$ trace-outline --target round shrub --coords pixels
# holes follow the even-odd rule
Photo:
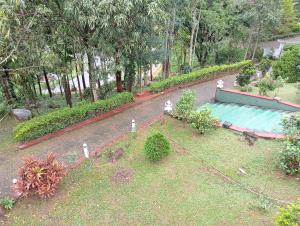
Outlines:
[[[146,156],[149,160],[154,162],[157,161],[158,161],[169,154],[170,150],[170,144],[168,140],[160,133],[156,133],[147,138],[144,148]]]
[[[194,111],[189,115],[188,122],[191,127],[195,129],[197,129],[200,134],[205,134],[205,133],[217,128],[219,121],[213,117],[210,110],[209,109],[205,109],[198,112],[199,111]]]
[[[287,79],[287,81],[291,83],[296,82],[300,79],[300,67],[299,69],[300,61],[300,48],[298,47],[293,47],[288,50],[284,52],[284,53],[279,60],[275,61],[272,67],[273,71],[273,74],[276,78],[280,76],[285,79]]]
[[[300,225],[300,202],[288,205],[286,208],[281,208],[280,207],[278,216],[276,218],[276,225],[279,226],[295,226]]]

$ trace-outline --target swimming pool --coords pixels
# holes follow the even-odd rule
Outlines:
[[[207,108],[211,110],[214,117],[218,119],[223,123],[225,122],[229,122],[233,125],[238,127],[243,128],[257,132],[278,133],[278,134],[282,133],[282,129],[281,122],[282,118],[288,116],[292,113],[285,111],[270,109],[262,108],[254,106],[233,104],[234,103],[227,103],[217,102],[215,103],[208,103],[198,108],[199,111],[205,108]]]

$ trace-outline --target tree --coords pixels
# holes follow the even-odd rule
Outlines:
[[[280,32],[284,33],[285,32],[294,32],[299,30],[300,28],[297,17],[296,12],[294,6],[295,4],[293,0],[282,0],[281,3],[282,10],[281,17],[281,23]]]

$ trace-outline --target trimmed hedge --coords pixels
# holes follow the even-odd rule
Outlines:
[[[168,78],[157,82],[152,83],[150,87],[150,91],[155,93],[160,92],[166,89],[177,85],[186,83],[200,79],[202,79],[207,78],[212,76],[216,73],[229,71],[232,70],[239,69],[249,64],[251,64],[251,61],[244,61],[233,64],[218,65],[201,69],[190,73],[182,75],[174,76]]]
[[[75,123],[80,122],[87,119],[102,113],[107,112],[123,104],[128,103],[133,101],[133,94],[131,93],[126,92],[117,94],[110,98],[105,100],[99,100],[93,103],[89,102],[84,102],[79,104],[72,108],[65,108],[53,111],[44,115],[39,116],[27,121],[20,124],[14,129],[14,136],[17,141],[22,141],[31,140],[50,133],[64,128]]]

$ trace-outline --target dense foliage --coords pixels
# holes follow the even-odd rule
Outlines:
[[[106,112],[115,108],[123,104],[128,103],[133,101],[133,93],[124,92],[124,93],[117,94],[110,98],[105,100],[99,100],[92,103],[88,102],[84,102],[72,108],[67,108],[59,109],[43,115],[34,118],[28,121],[22,123],[17,126],[14,130],[14,136],[17,141],[21,141],[30,140],[41,136],[64,128],[77,122],[79,122],[94,116],[101,113]]]
[[[201,134],[204,134],[214,129],[216,129],[219,123],[219,121],[213,117],[210,110],[208,109],[204,109],[200,111],[192,111],[189,116],[188,121],[189,125],[193,128],[198,130],[197,131]]]
[[[36,195],[40,197],[48,197],[53,196],[61,179],[66,175],[66,170],[64,165],[58,161],[53,153],[49,153],[46,160],[40,160],[33,157],[28,157],[24,159],[24,163],[19,172],[19,177],[15,189],[19,193],[21,197],[26,197],[32,195]]]
[[[298,202],[296,203],[291,204],[284,208],[280,208],[279,211],[279,213],[276,218],[276,226],[295,226],[300,225],[300,203]]]
[[[284,53],[279,60],[275,61],[272,68],[273,68],[273,74],[276,78],[280,76],[285,79],[287,79],[287,82],[297,82],[300,78],[300,49],[298,46],[294,46],[294,47],[287,50]]]
[[[215,76],[217,72],[218,73],[221,72],[234,71],[239,69],[246,65],[250,64],[252,62],[248,61],[243,61],[238,63],[226,65],[218,65],[201,69],[197,71],[192,72],[188,74],[173,76],[167,79],[153,83],[150,87],[151,92],[160,92],[170,87],[182,84],[200,79],[203,79]]]
[[[300,173],[300,141],[299,137],[300,133],[300,114],[297,114],[283,119],[282,123],[283,129],[285,136],[284,144],[284,148],[280,153],[280,167],[283,171],[284,172],[289,175],[294,175]]]
[[[155,133],[149,137],[147,139],[144,146],[144,150],[147,158],[151,161],[155,162],[160,160],[164,157],[168,155],[170,151],[170,144],[168,140],[160,133],[156,132],[158,133]]]
[[[176,106],[174,114],[177,118],[182,119],[187,119],[191,111],[194,109],[195,105],[195,94],[193,91],[189,90],[185,90],[180,98],[176,103]]]

